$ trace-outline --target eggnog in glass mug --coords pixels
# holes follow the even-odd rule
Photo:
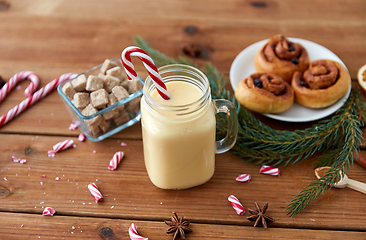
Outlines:
[[[215,168],[215,154],[228,151],[236,143],[238,124],[236,110],[232,102],[224,99],[211,100],[211,92],[208,79],[201,71],[191,66],[179,64],[172,64],[159,68],[159,72],[170,96],[170,100],[164,100],[157,91],[150,76],[146,79],[143,90],[143,96],[141,100],[141,116],[143,140],[144,158],[146,167],[149,177],[153,184],[162,189],[187,189],[205,183],[213,176]],[[215,140],[216,124],[215,114],[220,112],[227,113],[228,131],[226,137],[218,141]]]

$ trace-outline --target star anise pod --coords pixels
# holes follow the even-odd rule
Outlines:
[[[267,228],[267,222],[274,222],[274,219],[267,215],[265,215],[265,213],[268,207],[268,203],[265,204],[263,208],[263,210],[261,210],[260,206],[255,201],[256,211],[249,209],[248,210],[251,214],[251,216],[247,218],[247,219],[251,221],[255,221],[254,227],[261,225],[265,228]]]
[[[193,231],[191,229],[189,226],[190,222],[188,221],[184,221],[184,219],[183,217],[179,219],[176,213],[174,211],[171,217],[171,221],[165,221],[166,224],[170,226],[170,227],[166,232],[167,234],[171,234],[174,233],[173,238],[173,240],[174,240],[179,236],[183,239],[185,239],[185,234]]]

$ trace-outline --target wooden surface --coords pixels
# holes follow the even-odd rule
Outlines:
[[[133,221],[138,227],[138,233],[150,239],[171,239],[163,220],[168,220],[173,211],[191,221],[193,232],[187,235],[187,239],[366,239],[366,195],[350,189],[331,189],[311,203],[304,211],[292,218],[287,217],[285,210],[287,205],[307,184],[315,179],[313,163],[315,157],[287,166],[280,166],[282,176],[276,177],[259,174],[259,168],[229,153],[217,155],[215,175],[208,183],[192,189],[177,191],[162,190],[154,187],[148,178],[143,161],[141,131],[139,123],[101,142],[78,142],[77,135],[81,132],[67,130],[72,120],[56,91],[48,96],[0,129],[0,218],[2,225],[0,232],[1,239],[129,239],[128,228]],[[55,78],[66,72],[80,73],[102,62],[107,58],[118,57],[125,47],[133,44],[133,36],[140,35],[153,47],[172,57],[183,55],[182,46],[193,43],[203,47],[205,59],[191,59],[201,66],[207,61],[213,62],[229,83],[229,72],[231,63],[239,52],[251,44],[279,33],[286,36],[306,39],[323,45],[340,57],[349,69],[352,79],[356,80],[357,71],[366,61],[366,2],[362,0],[345,1],[341,0],[306,1],[284,0],[173,1],[162,0],[106,1],[87,0],[81,1],[59,0],[46,1],[40,0],[0,0],[0,75],[7,80],[17,72],[31,69],[41,77],[41,88]],[[239,198],[246,209],[254,207],[254,201],[263,206],[266,201],[270,204],[267,213],[275,219],[268,229],[254,228],[246,218],[250,215],[238,216],[226,199],[232,193]],[[30,82],[26,81],[20,84],[21,90],[13,90],[0,105],[1,115],[23,100],[23,91]],[[48,158],[47,153],[55,143],[70,138],[76,142],[77,147],[57,154],[55,158]],[[314,123],[287,123],[273,120],[257,115],[263,122],[277,129],[301,129]],[[95,182],[105,196],[105,201],[96,204],[86,187],[90,182]],[[125,151],[125,156],[117,171],[108,171],[107,166],[115,151]],[[366,183],[366,169],[355,163],[347,174],[351,178]],[[245,184],[236,182],[235,177],[242,173],[252,174],[252,182]],[[42,216],[43,207],[54,207],[58,213],[52,217]],[[26,164],[12,163],[11,156],[28,159]],[[136,64],[140,76],[147,76],[142,65]],[[364,139],[361,148],[366,153]],[[120,146],[123,141],[128,146]]]

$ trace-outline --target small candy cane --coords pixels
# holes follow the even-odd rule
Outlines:
[[[245,211],[244,207],[242,205],[239,201],[234,195],[230,195],[228,198],[229,201],[234,209],[237,213],[239,215],[244,215]]]
[[[31,82],[27,88],[25,89],[24,94],[25,96],[29,97],[35,92],[38,87],[39,83],[39,78],[37,75],[30,71],[23,71],[16,74],[11,78],[9,80],[0,90],[0,102],[4,99],[7,94],[21,81],[28,79],[31,81]]]
[[[138,235],[137,230],[137,226],[133,223],[132,223],[129,228],[129,235],[131,240],[148,240],[148,238],[140,237],[142,236]]]
[[[241,182],[249,182],[251,179],[251,175],[249,174],[243,174],[239,175],[236,179],[236,181]]]
[[[90,192],[94,198],[96,202],[102,201],[103,197],[103,196],[99,190],[95,183],[90,183],[88,186],[88,188]]]
[[[53,216],[55,213],[56,212],[55,209],[54,209],[50,207],[45,207],[44,211],[43,211],[42,215],[47,216]]]
[[[120,162],[124,155],[124,152],[120,151],[118,152],[116,152],[113,157],[110,161],[109,166],[108,164],[108,169],[111,170],[115,170]]]
[[[137,77],[137,73],[135,72],[134,67],[131,61],[131,56],[135,56],[139,58],[142,62],[148,72],[148,73],[152,79],[155,86],[158,92],[163,99],[168,100],[170,99],[170,96],[164,83],[159,73],[157,68],[154,63],[152,59],[145,51],[140,48],[133,46],[131,46],[124,49],[121,55],[121,60],[129,80],[131,80]]]
[[[55,79],[39,90],[32,95],[31,95],[6,113],[6,114],[0,117],[0,128],[8,122],[17,116],[31,106],[37,102],[42,98],[43,98],[57,88],[58,85],[63,82],[73,78],[77,76],[77,74],[69,73],[62,75],[58,78]]]
[[[53,146],[53,150],[48,151],[48,156],[50,157],[54,157],[56,153],[69,148],[72,146],[73,146],[74,142],[73,140],[69,139],[66,140],[58,143]]]
[[[265,174],[275,176],[279,176],[280,174],[279,168],[267,166],[265,165],[261,167],[259,172],[263,174]]]

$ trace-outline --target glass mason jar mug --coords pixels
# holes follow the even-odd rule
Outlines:
[[[157,92],[150,76],[146,79],[143,90],[143,96],[141,100],[141,116],[144,156],[145,164],[149,177],[153,184],[162,189],[184,189],[200,185],[206,182],[213,176],[215,168],[215,154],[228,151],[236,143],[238,124],[236,110],[232,102],[224,99],[211,100],[211,91],[207,77],[199,70],[188,65],[172,64],[159,68],[159,72],[167,88],[171,98],[167,100],[162,99]],[[216,126],[215,114],[221,112],[226,113],[228,125],[227,137],[215,142]]]

